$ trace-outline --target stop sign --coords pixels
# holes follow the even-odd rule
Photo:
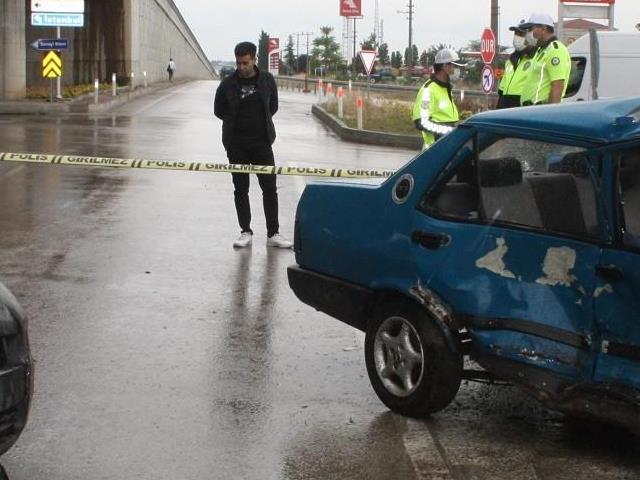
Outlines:
[[[496,38],[493,32],[490,28],[485,28],[482,34],[481,39],[481,50],[480,48],[482,59],[485,64],[490,64],[493,62],[496,52]]]

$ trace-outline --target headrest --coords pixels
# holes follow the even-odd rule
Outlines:
[[[548,171],[554,173],[567,173],[582,177],[586,177],[588,174],[587,162],[586,155],[581,152],[567,153],[559,162],[550,162],[548,166]]]
[[[480,160],[479,164],[480,184],[483,187],[499,187],[515,185],[522,183],[523,174],[521,165],[517,158],[509,157],[504,158]]]

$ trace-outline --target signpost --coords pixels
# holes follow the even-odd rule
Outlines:
[[[367,76],[367,97],[371,96],[370,95],[370,77],[377,53],[375,50],[359,50],[359,56],[362,62],[366,72]]]
[[[340,0],[340,16],[347,17],[362,17],[362,0]]]
[[[61,39],[60,27],[68,27],[79,28],[84,27],[85,0],[31,0],[31,25],[43,27],[57,27],[56,33],[57,39],[53,39],[51,50],[59,50],[68,48],[68,43],[66,39]],[[38,40],[33,47],[43,51],[46,48],[43,42],[51,42],[51,40]],[[57,98],[62,98],[61,93],[61,73],[57,78]]]
[[[31,13],[31,26],[56,27],[84,27],[84,14],[80,13]]]
[[[268,49],[268,60],[269,58],[268,66],[269,72],[274,75],[279,75],[280,57],[279,38],[269,38]]]
[[[615,0],[560,0],[558,3],[558,19],[556,31],[557,38],[566,43],[567,39],[565,36],[564,27],[565,20],[569,18],[577,18],[603,20],[608,20],[608,30],[614,30],[614,16]]]
[[[63,50],[68,48],[68,39],[59,38],[57,39],[39,39],[32,43],[31,46],[36,49],[41,51],[58,50]]]
[[[50,101],[53,102],[53,79],[55,78],[59,79],[62,75],[62,60],[55,51],[48,51],[44,56],[42,62],[42,77],[51,79],[51,97]]]
[[[481,75],[482,87],[487,99],[487,111],[489,108],[489,98],[488,96],[492,91],[495,84],[495,74],[491,65],[495,58],[497,45],[496,38],[493,31],[489,28],[485,28],[481,36],[480,43],[480,51],[484,66]]]
[[[485,64],[491,64],[495,58],[496,52],[496,38],[493,31],[489,28],[485,28],[481,36],[481,56]]]
[[[483,90],[487,95],[491,93],[493,89],[495,82],[495,76],[493,68],[489,65],[485,65],[482,70],[481,76],[482,82],[482,86]]]
[[[31,12],[65,13],[84,13],[84,0],[31,0]]]
[[[356,29],[356,20],[362,18],[362,0],[340,0],[340,16],[344,16],[347,21],[353,20],[353,38],[352,75],[355,79],[355,64],[357,36]]]

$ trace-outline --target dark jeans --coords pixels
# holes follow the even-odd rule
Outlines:
[[[274,165],[274,156],[271,146],[267,142],[260,144],[231,144],[227,150],[227,154],[230,164]],[[270,237],[279,232],[278,213],[278,202],[276,182],[276,175],[257,174],[258,179],[263,195],[263,206],[266,220],[267,236]],[[232,173],[233,183],[235,188],[234,195],[235,205],[239,224],[242,232],[252,232],[250,225],[251,221],[251,213],[249,197],[250,176],[245,173]]]

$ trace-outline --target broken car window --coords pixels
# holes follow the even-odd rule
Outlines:
[[[621,201],[624,241],[629,246],[640,247],[640,148],[619,151],[618,158],[618,189]]]
[[[483,209],[483,218],[490,223],[506,223],[538,229],[546,232],[593,238],[599,236],[596,197],[588,165],[588,160],[585,150],[579,147],[515,138],[501,138],[482,150],[479,155],[479,173],[480,193]]]

